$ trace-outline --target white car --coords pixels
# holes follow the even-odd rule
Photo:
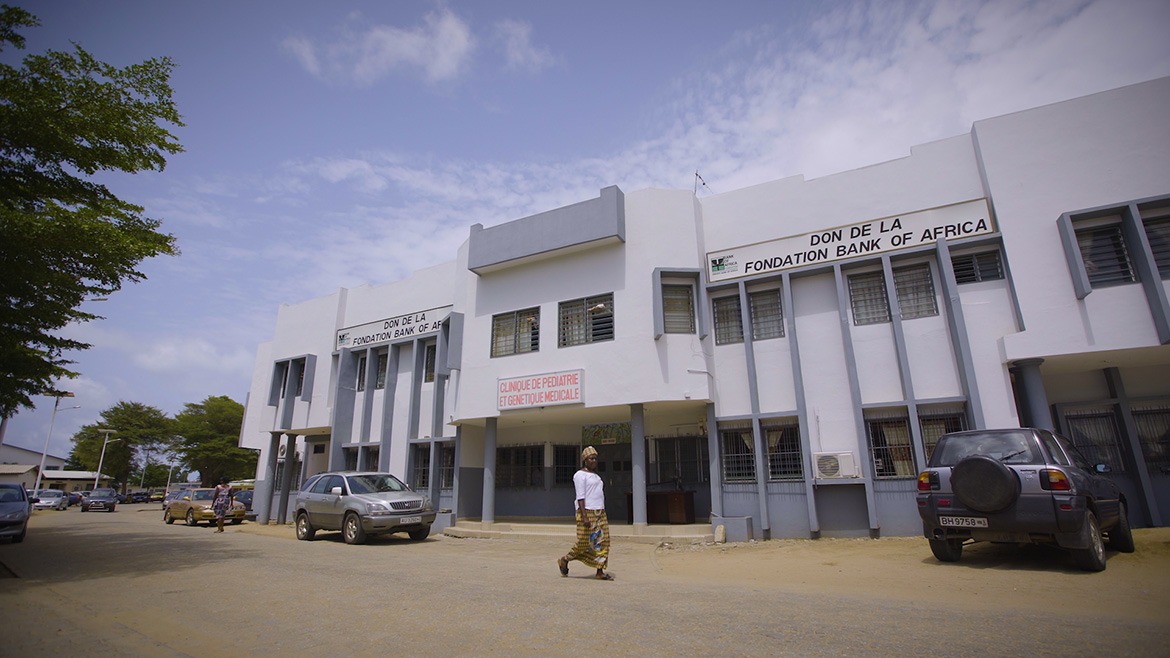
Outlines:
[[[65,510],[68,506],[68,496],[64,491],[55,489],[40,489],[30,492],[31,497],[40,499],[34,505],[34,509],[48,509]]]

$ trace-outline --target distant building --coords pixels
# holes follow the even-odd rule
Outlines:
[[[1170,79],[1162,79],[973,123],[971,132],[912,148],[908,157],[813,180],[797,176],[698,199],[688,190],[604,188],[599,197],[488,228],[475,224],[453,259],[395,283],[354,288],[279,309],[274,338],[259,346],[240,444],[263,451],[256,475],[258,516],[286,518],[279,504],[307,476],[333,468],[394,471],[452,513],[439,520],[572,519],[572,484],[583,444],[597,446],[611,520],[642,526],[690,519],[740,527],[756,538],[920,534],[915,482],[940,434],[965,428],[1037,426],[1065,433],[1090,462],[1107,464],[1124,493],[1133,525],[1166,525],[1170,513]]]
[[[42,452],[5,444],[0,446],[0,464],[14,464],[23,465],[28,464],[40,466]],[[67,459],[50,455],[46,455],[45,462],[45,470],[59,470],[63,468]]]

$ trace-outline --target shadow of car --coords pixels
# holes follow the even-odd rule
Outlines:
[[[9,537],[12,543],[19,543],[24,540],[33,503],[21,483],[0,483],[0,537]]]
[[[186,525],[195,526],[201,521],[205,521],[210,525],[216,525],[215,518],[212,506],[215,490],[208,488],[184,490],[170,504],[165,507],[163,519],[165,523],[171,524],[177,519],[185,520]],[[246,511],[242,503],[234,502],[226,512],[224,517],[226,521],[236,526],[245,520]]]

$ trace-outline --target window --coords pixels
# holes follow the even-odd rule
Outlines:
[[[723,478],[725,482],[755,482],[754,440],[751,421],[732,421],[719,423],[720,444],[722,456]]]
[[[851,303],[854,319],[854,325],[858,326],[890,322],[890,315],[883,272],[878,272],[850,275],[848,279]]]
[[[284,477],[284,469],[285,459],[278,459],[275,475],[274,491],[279,491],[283,489],[284,485],[283,479]],[[300,484],[300,479],[302,467],[301,459],[297,459],[293,465],[293,469],[290,490],[297,490]]]
[[[915,478],[916,472],[912,449],[910,425],[903,409],[901,415],[891,414],[882,414],[875,416],[867,414],[866,424],[874,467],[874,473],[877,478]]]
[[[377,355],[376,389],[381,390],[385,388],[388,364],[388,353],[383,352]]]
[[[358,470],[357,463],[358,465],[358,448],[343,448],[343,455],[345,463],[345,467],[344,470],[354,471]]]
[[[601,295],[563,302],[559,306],[559,346],[564,347],[588,343],[614,340],[613,293]]]
[[[492,348],[491,357],[539,351],[539,332],[540,308],[531,308],[520,311],[493,316],[492,335]]]
[[[947,433],[968,430],[964,405],[956,406],[934,407],[918,407],[919,421],[925,448],[926,461],[929,461],[939,437]]]
[[[952,256],[952,264],[957,283],[962,284],[1003,279],[1003,273],[999,250]]]
[[[289,375],[290,363],[286,362],[279,366],[280,390],[279,398],[283,400],[285,396]]]
[[[762,340],[784,336],[784,331],[781,294],[781,289],[771,289],[749,293],[749,302],[751,314],[753,340]]]
[[[717,298],[713,300],[713,306],[715,330],[715,340],[717,345],[743,343],[743,334],[741,318],[739,297],[736,295]]]
[[[1090,465],[1106,464],[1115,472],[1122,472],[1126,470],[1124,461],[1121,457],[1120,436],[1113,405],[1099,405],[1065,410],[1065,419],[1068,430],[1066,435],[1073,445],[1088,461]]]
[[[580,450],[579,446],[573,445],[559,445],[554,447],[554,482],[559,485],[572,484],[574,475],[578,469]]]
[[[543,487],[543,445],[497,448],[496,488],[505,487]]]
[[[939,315],[929,263],[892,268],[900,311],[904,320]],[[887,291],[883,273],[879,271],[849,276],[850,299],[854,317],[854,324],[858,326],[890,322],[891,318],[887,298]]]
[[[769,481],[789,480],[799,480],[803,478],[803,465],[799,426],[795,419],[762,420],[762,429],[767,440],[768,447]]]
[[[664,284],[662,288],[664,320],[664,333],[685,333],[692,334],[696,333],[692,288],[688,285],[676,285]]]
[[[358,362],[356,387],[356,390],[360,392],[365,390],[365,385],[367,362],[367,357],[363,355],[359,357]]]
[[[1157,218],[1143,219],[1144,228],[1151,248],[1156,266],[1162,279],[1170,279],[1170,216]]]
[[[665,437],[652,439],[648,472],[653,483],[674,483],[684,485],[702,483],[708,480],[709,465],[706,437]]]
[[[425,346],[424,361],[424,382],[433,382],[435,378],[435,365],[437,348],[436,344],[429,344]]]
[[[1164,402],[1159,404],[1149,404],[1135,405],[1132,411],[1145,460],[1152,470],[1156,471],[1170,467],[1170,402]]]
[[[364,453],[364,463],[361,470],[374,471],[379,470],[378,465],[380,451],[379,447],[367,447]]]
[[[1138,280],[1123,238],[1120,223],[1075,229],[1076,236],[1090,285],[1094,287],[1105,287],[1130,283]]]
[[[305,372],[307,365],[304,361],[301,361],[298,370],[298,378],[295,395],[299,397],[303,394],[305,376]]]
[[[449,490],[453,489],[454,481],[455,446],[451,445],[443,445],[439,447],[439,471],[440,489],[444,489]]]
[[[413,444],[413,462],[412,466],[413,474],[413,488],[417,491],[423,491],[429,488],[430,444]]]

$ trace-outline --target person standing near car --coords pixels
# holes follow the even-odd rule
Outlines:
[[[563,577],[568,575],[568,561],[577,560],[596,569],[595,578],[601,580],[613,580],[613,576],[605,571],[608,561],[610,542],[610,536],[604,501],[603,483],[601,478],[596,472],[597,460],[597,450],[589,445],[582,452],[583,466],[574,476],[576,515],[576,543],[568,554],[558,559],[558,567]]]
[[[216,532],[220,533],[224,532],[224,527],[225,515],[232,505],[234,499],[234,495],[230,486],[228,477],[223,476],[215,489],[212,506],[213,513],[217,524],[217,528]]]

